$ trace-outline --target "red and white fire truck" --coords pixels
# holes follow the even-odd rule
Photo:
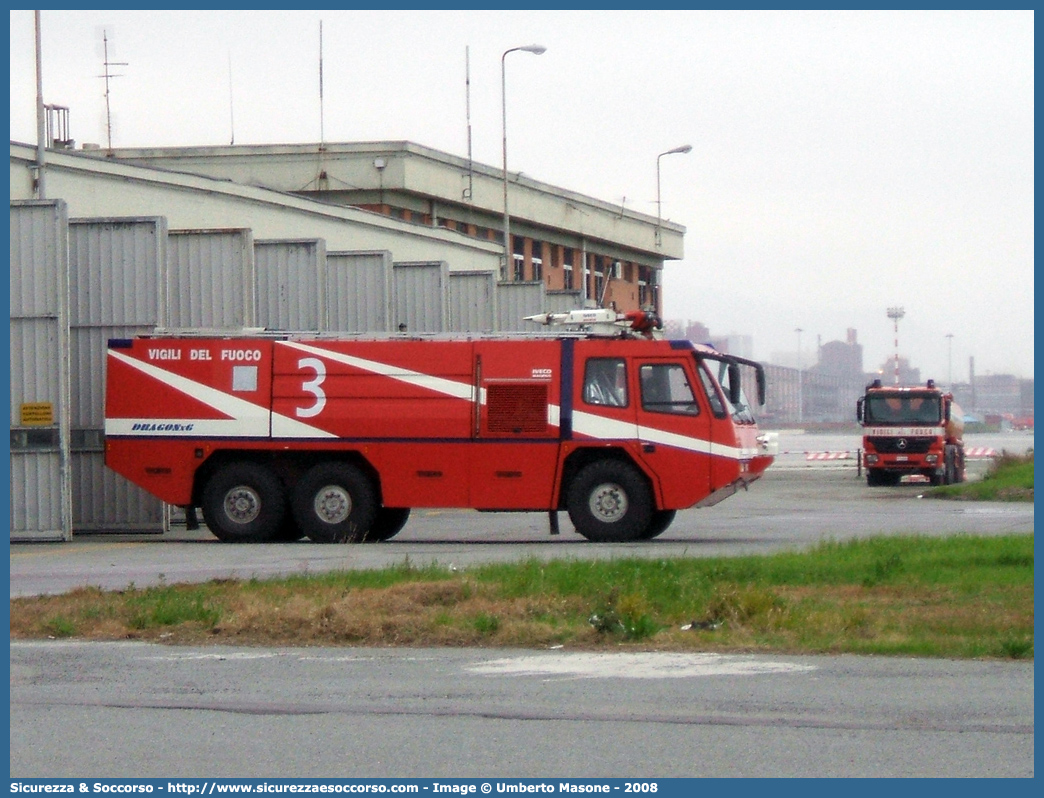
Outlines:
[[[678,509],[714,504],[759,478],[777,453],[774,435],[761,435],[740,382],[741,365],[755,375],[759,402],[764,404],[764,371],[759,364],[686,341],[657,340],[647,315],[600,309],[531,317],[536,322],[566,325],[558,332],[521,336],[366,336],[271,333],[229,335],[185,333],[110,340],[107,356],[106,464],[166,503],[184,508],[191,525],[198,506],[209,529],[222,541],[257,542],[308,537],[317,543],[386,540],[403,528],[411,508],[473,508],[484,511],[548,511],[552,533],[557,533],[557,511],[566,510],[577,531],[592,541],[628,541],[653,538],[665,531]]]
[[[868,385],[864,396],[857,401],[857,418],[863,426],[863,460],[868,486],[898,485],[903,476],[917,474],[927,477],[932,485],[962,483],[965,478],[965,455],[963,437],[963,413],[952,394],[937,388],[933,380],[928,380],[925,386],[907,387],[885,387],[879,379]]]

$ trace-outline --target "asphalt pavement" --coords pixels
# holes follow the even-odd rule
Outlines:
[[[13,642],[11,650],[11,777],[260,778],[480,778],[855,777],[1033,777],[1033,663],[963,662],[876,657],[832,657],[454,649],[177,648],[139,643],[103,643]]]
[[[713,507],[680,511],[668,531],[652,541],[596,545],[576,533],[562,512],[561,535],[551,536],[546,513],[483,513],[467,510],[416,510],[401,533],[389,541],[373,544],[318,545],[308,542],[238,545],[220,543],[205,527],[192,532],[178,526],[164,535],[78,535],[69,543],[12,544],[10,551],[10,596],[62,593],[84,585],[110,589],[226,578],[247,578],[344,569],[372,569],[409,562],[419,566],[434,563],[460,568],[487,562],[508,562],[526,559],[709,556],[756,554],[807,547],[821,541],[887,534],[935,535],[1032,533],[1034,520],[1033,503],[939,501],[924,498],[924,485],[869,488],[853,466],[786,467],[781,464],[752,486]],[[981,473],[986,463],[975,463],[971,473]]]

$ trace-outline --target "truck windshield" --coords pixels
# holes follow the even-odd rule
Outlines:
[[[871,424],[892,425],[915,424],[939,424],[942,418],[940,397],[936,396],[916,395],[885,394],[868,396],[865,403],[865,422]]]
[[[700,354],[699,358],[711,373],[720,387],[720,400],[729,410],[734,422],[739,423],[754,424],[755,420],[750,402],[749,402],[741,384],[739,392],[739,401],[734,405],[730,400],[730,381],[728,361]],[[706,380],[704,380],[708,395],[712,395],[712,387],[706,385]],[[718,402],[711,396],[712,405],[716,411]]]

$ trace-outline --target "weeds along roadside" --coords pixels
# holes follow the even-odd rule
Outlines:
[[[933,488],[925,492],[925,497],[956,500],[999,501],[1033,501],[1034,493],[1034,453],[1032,449],[1023,454],[1011,453],[1004,450],[995,458],[981,480],[977,481]]]
[[[168,643],[298,646],[475,646],[620,650],[884,654],[941,657],[1020,659],[1033,657],[1033,534],[1008,536],[888,537],[825,543],[807,551],[753,557],[591,561],[564,560],[485,565],[465,570],[405,563],[381,570],[340,572],[266,580],[221,580],[198,585],[169,585],[109,592],[89,587],[59,596],[12,599],[11,638],[144,640]]]

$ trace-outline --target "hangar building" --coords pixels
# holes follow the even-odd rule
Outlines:
[[[104,363],[107,340],[167,328],[241,329],[251,327],[291,330],[424,333],[521,330],[523,315],[602,302],[626,310],[648,305],[661,309],[660,276],[665,260],[682,258],[683,227],[513,174],[509,176],[512,241],[510,265],[504,262],[502,171],[407,142],[103,150],[10,144],[11,239],[11,540],[70,540],[74,532],[163,531],[171,521],[170,510],[103,467]]]

